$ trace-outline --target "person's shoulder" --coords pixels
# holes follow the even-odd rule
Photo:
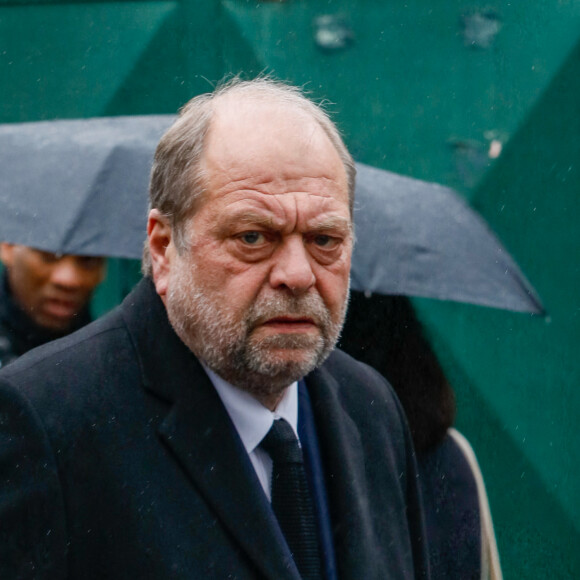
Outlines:
[[[392,465],[405,466],[410,459],[412,444],[404,411],[393,388],[387,380],[373,368],[366,364],[356,360],[342,351],[336,349],[322,366],[306,377],[306,382],[314,407],[325,407],[348,417],[356,427],[360,440],[370,456],[375,457],[376,449],[381,449],[384,457],[389,456]]]
[[[321,381],[339,397],[345,407],[352,409],[361,408],[370,403],[377,408],[387,412],[394,417],[401,418],[404,414],[396,393],[386,378],[369,365],[355,359],[339,349],[335,349],[322,366],[313,373],[310,378],[316,382]]]
[[[145,340],[147,349],[157,342],[156,330],[167,324],[161,315],[163,306],[150,307],[157,297],[151,283],[144,282],[139,284],[117,307],[107,314],[75,332],[31,350],[0,371],[0,390],[7,394],[18,392],[36,408],[59,414],[65,414],[67,410],[93,404],[98,400],[110,399],[115,401],[125,393],[129,396],[134,391],[129,385],[140,385],[143,378],[141,349]]]
[[[336,348],[331,354],[322,366],[320,370],[329,374],[340,384],[350,385],[359,384],[368,388],[391,392],[392,388],[386,379],[376,370],[370,366],[354,358],[340,349]]]
[[[22,356],[0,371],[0,408],[2,412],[17,414],[25,421],[38,426],[59,444],[70,438],[81,437],[81,433],[89,433],[92,425],[104,421],[121,409],[137,406],[145,391],[141,388],[141,370],[135,350],[122,316],[114,312],[70,335],[32,350]]]
[[[469,498],[477,504],[477,483],[475,474],[478,470],[477,463],[474,452],[469,443],[461,434],[451,427],[442,441],[433,448],[418,455],[418,465],[422,478],[421,482],[423,487],[436,489],[441,492],[441,486],[436,482],[445,481],[444,490],[456,490],[457,497],[461,494],[462,501]],[[425,493],[436,493],[430,490]]]
[[[97,379],[100,369],[105,368],[118,360],[124,344],[129,342],[125,337],[127,333],[122,317],[116,309],[104,317],[62,338],[50,342],[29,351],[0,370],[0,383],[19,389],[32,398],[38,393],[50,392],[58,384],[64,385],[74,383],[76,389],[83,391],[82,385],[89,385]]]

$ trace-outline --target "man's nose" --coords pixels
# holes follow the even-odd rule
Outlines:
[[[52,273],[51,280],[55,285],[71,289],[75,289],[83,287],[85,283],[86,274],[84,271],[75,260],[74,256],[65,256],[59,260]]]
[[[301,236],[293,236],[283,241],[274,255],[274,264],[270,273],[270,283],[273,288],[287,287],[292,293],[299,294],[305,292],[315,284],[316,278],[312,268],[311,257],[307,249]]]

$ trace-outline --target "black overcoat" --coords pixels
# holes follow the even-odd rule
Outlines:
[[[151,281],[146,279],[110,314],[70,336],[32,351],[0,372],[0,578],[69,579],[243,579],[298,580],[297,572],[244,448],[214,388],[198,362],[173,331]],[[412,445],[399,403],[384,379],[373,370],[336,350],[322,367],[305,378],[313,408],[327,486],[339,578],[351,580],[425,577],[424,537]]]

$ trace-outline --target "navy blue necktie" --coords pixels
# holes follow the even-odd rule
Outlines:
[[[273,461],[272,484],[272,507],[302,578],[306,580],[318,580],[322,578],[316,523],[311,497],[308,486],[303,460],[302,450],[291,426],[283,418],[274,421],[270,430],[261,443],[261,447],[269,454]]]

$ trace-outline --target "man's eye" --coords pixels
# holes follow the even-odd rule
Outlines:
[[[314,243],[319,247],[326,248],[333,248],[338,245],[339,241],[337,238],[328,235],[320,234],[313,238]]]
[[[246,232],[240,236],[243,242],[249,245],[257,245],[265,241],[265,237],[262,233],[253,231],[251,232]]]
[[[96,270],[102,267],[105,262],[105,258],[101,257],[83,256],[79,256],[77,259],[78,264],[85,270]]]
[[[49,252],[40,250],[37,250],[37,253],[42,261],[47,264],[52,263],[58,262],[62,257],[62,255]]]

